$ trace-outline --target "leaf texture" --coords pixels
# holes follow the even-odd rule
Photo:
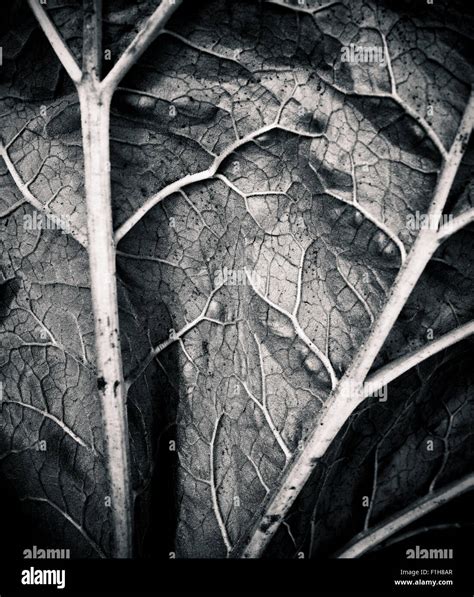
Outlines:
[[[94,69],[73,83],[25,3],[12,3],[2,32],[0,210],[4,264],[1,284],[2,384],[1,477],[50,540],[71,547],[77,557],[117,556],[117,510],[107,502],[116,487],[101,392],[113,382],[100,377],[100,346],[92,271],[96,248],[91,232],[92,191],[88,190],[84,119],[87,93],[112,93],[109,134],[100,140],[110,151],[110,162],[101,164],[101,179],[110,185],[114,238],[108,239],[117,259],[108,272],[117,287],[121,364],[127,411],[122,443],[130,443],[130,463],[122,473],[134,504],[134,553],[139,556],[222,557],[243,555],[257,528],[268,535],[267,557],[325,557],[435,490],[470,474],[464,453],[469,449],[472,381],[467,374],[469,341],[441,353],[390,383],[387,402],[346,403],[340,414],[340,431],[321,458],[294,505],[270,519],[272,503],[323,417],[339,415],[332,401],[343,383],[361,384],[352,371],[382,317],[424,231],[409,224],[430,210],[452,157],[462,162],[449,183],[441,213],[461,224],[433,239],[411,293],[382,339],[377,357],[367,365],[370,375],[472,321],[472,145],[468,145],[471,85],[472,15],[461,3],[437,1],[432,7],[400,1],[185,1],[124,67],[128,51],[167,3],[104,1],[100,30],[102,45]],[[48,1],[46,16],[64,41],[77,68],[90,59],[79,32],[92,3]],[[347,62],[341,56],[349,46],[381,48],[383,62]],[[34,229],[39,216],[60,221],[60,227]],[[433,452],[422,451],[429,438],[435,443]],[[368,509],[360,506],[362,495],[370,496]],[[454,392],[444,378],[457,379]]]

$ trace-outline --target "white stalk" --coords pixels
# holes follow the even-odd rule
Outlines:
[[[119,558],[130,557],[132,550],[132,518],[129,451],[126,393],[123,377],[116,280],[115,249],[113,234],[109,164],[109,122],[110,96],[100,91],[94,80],[79,87],[84,156],[90,279],[95,336],[98,396],[101,404],[115,534],[114,556]]]

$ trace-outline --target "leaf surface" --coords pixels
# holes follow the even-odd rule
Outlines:
[[[211,0],[184,4],[120,82],[112,98],[110,125],[110,178],[115,236],[120,339],[127,398],[131,467],[124,474],[131,482],[135,506],[135,549],[141,555],[173,551],[180,557],[223,557],[234,553],[259,521],[265,526],[265,505],[276,493],[322,417],[326,417],[341,378],[347,379],[382,315],[421,232],[409,223],[429,211],[459,126],[465,121],[470,92],[469,57],[472,16],[452,1],[422,8],[403,2],[264,2]],[[2,163],[0,173],[3,252],[8,253],[2,284],[3,429],[1,435],[3,475],[15,492],[49,513],[51,536],[76,544],[79,556],[111,554],[110,515],[106,505],[110,457],[105,450],[95,365],[97,357],[87,260],[88,244],[81,111],[77,92],[31,14],[13,5],[8,12],[1,94]],[[349,519],[362,490],[371,495],[371,466],[382,451],[376,495],[371,501],[367,527],[404,508],[437,476],[447,483],[467,472],[462,466],[444,480],[446,448],[457,463],[466,443],[467,384],[451,397],[432,389],[442,365],[432,359],[433,369],[420,381],[413,372],[390,384],[387,406],[362,405],[334,442],[270,546],[268,555],[336,551],[362,530],[364,511]],[[374,361],[372,373],[472,320],[471,226],[452,235],[435,251]],[[105,1],[102,26],[102,68],[104,81],[157,6],[152,1],[134,4]],[[48,14],[79,64],[83,58],[80,3],[48,3]],[[468,146],[447,198],[446,215],[469,214],[473,148]],[[347,62],[341,57],[350,45],[383,50],[383,62]],[[418,462],[413,452],[429,435],[445,447]],[[37,215],[58,218],[65,230],[33,230]],[[155,511],[157,503],[173,512],[173,523],[153,546],[164,525]],[[44,454],[25,443],[31,432],[50,446]],[[442,439],[459,406],[455,429]],[[343,479],[344,489],[334,498],[338,479]],[[35,474],[22,472],[32,461]]]

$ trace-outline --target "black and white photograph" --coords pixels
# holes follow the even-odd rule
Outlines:
[[[473,595],[474,467],[474,138],[469,137],[474,121],[474,4],[464,0],[3,0],[0,13],[0,594],[208,592],[411,595]]]

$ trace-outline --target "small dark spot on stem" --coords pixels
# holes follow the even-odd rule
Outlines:
[[[268,515],[270,516],[266,516],[260,526],[261,532],[266,533],[272,525],[280,520],[280,515]]]
[[[107,384],[107,383],[103,377],[99,377],[97,380],[97,387],[99,391],[100,391],[104,390]]]

